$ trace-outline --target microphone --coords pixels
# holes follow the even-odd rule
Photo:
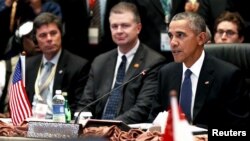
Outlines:
[[[80,110],[76,118],[74,123],[77,124],[81,113],[87,108],[93,105],[99,101],[107,96],[109,96],[113,93],[112,92],[124,86],[132,81],[136,79],[140,76],[145,76],[150,69],[151,71],[151,68],[146,68],[148,69],[145,69],[140,73],[135,76],[122,84],[119,86],[110,90],[110,91],[106,93],[97,99],[92,102],[88,104]]]

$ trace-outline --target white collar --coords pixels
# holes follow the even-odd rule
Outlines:
[[[186,67],[184,63],[182,63],[183,65],[183,75],[187,69],[190,69],[192,71],[192,75],[193,73],[196,77],[200,77],[199,76],[203,62],[204,62],[205,54],[204,50],[203,50],[201,55],[197,61],[189,68]]]
[[[61,55],[62,50],[61,48],[58,52],[51,60],[47,60],[44,56],[43,54],[43,58],[42,60],[43,64],[42,62],[43,66],[45,63],[49,61],[50,62],[54,64],[55,65],[58,63],[60,55]]]

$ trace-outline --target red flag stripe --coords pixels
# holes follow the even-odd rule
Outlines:
[[[26,119],[26,118],[31,116],[31,111],[27,109],[31,108],[30,107],[29,103],[27,103],[27,96],[25,96],[23,90],[22,92],[23,87],[22,82],[18,82],[17,84],[13,85],[12,89],[11,90],[13,94],[12,97],[13,95],[11,102],[9,103],[12,103],[14,108],[14,112],[13,110],[14,115],[13,115],[15,123],[17,124],[23,121],[22,120],[22,119]]]
[[[14,98],[15,96],[15,91],[13,87],[13,85],[10,90],[11,95],[10,96],[10,102],[11,116],[13,124],[16,125],[17,123],[17,119],[16,115],[18,115],[16,110],[17,108],[16,107],[16,103],[15,105],[16,101]]]
[[[19,58],[19,61],[17,63],[10,89],[9,90],[10,100],[9,104],[10,102],[11,120],[12,118],[13,125],[17,125],[21,123],[27,118],[32,116],[32,113],[31,106],[28,99],[22,78],[22,72],[21,61]]]
[[[31,116],[32,114],[31,110],[28,109],[31,109],[31,105],[27,96],[26,91],[22,91],[22,99],[25,105],[26,109],[25,111],[26,111],[28,115],[26,116]],[[24,86],[23,81],[19,82],[21,83],[21,88],[24,89],[25,89]]]
[[[24,93],[25,92],[21,91],[20,90],[24,89],[22,88],[22,84],[20,84],[16,86],[19,88],[16,90],[19,90],[19,92],[20,95],[18,95],[18,99],[20,99],[19,104],[21,105],[22,109],[21,108],[22,116],[23,114],[26,118],[28,115],[27,111],[28,113],[28,106],[26,97],[24,97]],[[23,82],[19,82],[17,83],[21,83]]]
[[[16,109],[18,113],[18,115],[22,116],[21,117],[21,119],[19,116],[18,122],[19,124],[23,118],[24,120],[25,118],[25,116],[23,112],[24,106],[23,108],[22,100],[20,96],[22,93],[23,92],[19,89],[20,81],[16,84],[18,85],[14,85],[14,87],[16,91],[16,96],[15,94],[16,98],[15,96],[16,103],[19,104],[16,106],[20,109]]]
[[[11,110],[11,114],[12,112],[11,116],[13,121],[12,121],[14,125],[17,125],[20,121],[21,120],[19,116],[21,116],[21,114],[20,114],[18,109],[19,109],[18,107],[19,103],[17,98],[17,94],[16,90],[17,91],[14,85],[13,85],[11,89],[12,98],[10,100],[11,108],[10,106]]]
[[[9,96],[11,96],[10,99],[10,103],[11,113],[11,117],[14,124],[16,124],[17,120],[16,114],[17,115],[19,115],[15,112],[18,112],[14,109],[16,109],[16,104],[15,106],[16,100],[14,99],[15,95],[15,92],[12,86],[10,92],[13,93]]]

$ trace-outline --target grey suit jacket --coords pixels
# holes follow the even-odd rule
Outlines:
[[[244,127],[247,119],[248,114],[247,103],[244,98],[245,90],[240,71],[237,67],[233,65],[213,57],[206,54],[205,57],[198,80],[197,88],[195,97],[195,101],[193,111],[193,124],[196,125],[206,127],[210,126],[212,127],[233,126],[237,126]],[[159,73],[159,89],[157,100],[159,104],[154,104],[153,112],[154,118],[157,113],[164,110],[168,110],[170,104],[168,95],[171,90],[176,90],[179,98],[179,94],[181,86],[182,78],[182,63],[172,63],[168,64],[161,69]]]
[[[53,95],[55,94],[55,90],[61,90],[64,92],[68,92],[68,101],[73,114],[74,113],[76,109],[77,103],[81,97],[83,91],[87,80],[88,74],[87,76],[90,66],[88,62],[88,61],[73,54],[63,49],[57,65],[56,72],[54,79],[53,91]],[[28,58],[26,62],[26,88],[29,100],[32,103],[35,92],[34,87],[38,72],[42,59],[42,55],[39,55]]]
[[[157,77],[158,71],[161,65],[165,60],[165,58],[151,49],[142,44],[140,44],[138,49],[126,73],[124,80],[124,82],[130,81],[134,77],[140,73],[147,68],[152,68],[144,75],[140,76],[123,87],[122,93],[123,97],[118,109],[117,110],[117,115],[116,120],[121,120],[126,123],[136,123],[145,122],[148,116],[151,109],[153,96],[156,94],[157,82]],[[99,56],[93,61],[89,75],[89,78],[85,88],[85,90],[78,109],[80,109],[84,107],[88,104],[99,98],[105,94],[111,91],[111,88],[113,80],[117,57],[118,53],[116,48]],[[91,111],[94,117],[93,118],[100,119],[102,115],[105,105],[107,101],[108,97],[104,97],[95,104],[91,106],[86,108],[86,111]]]

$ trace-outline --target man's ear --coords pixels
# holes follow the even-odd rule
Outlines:
[[[206,43],[208,38],[206,32],[203,32],[199,33],[198,37],[197,35],[198,44],[201,45],[205,44]]]

